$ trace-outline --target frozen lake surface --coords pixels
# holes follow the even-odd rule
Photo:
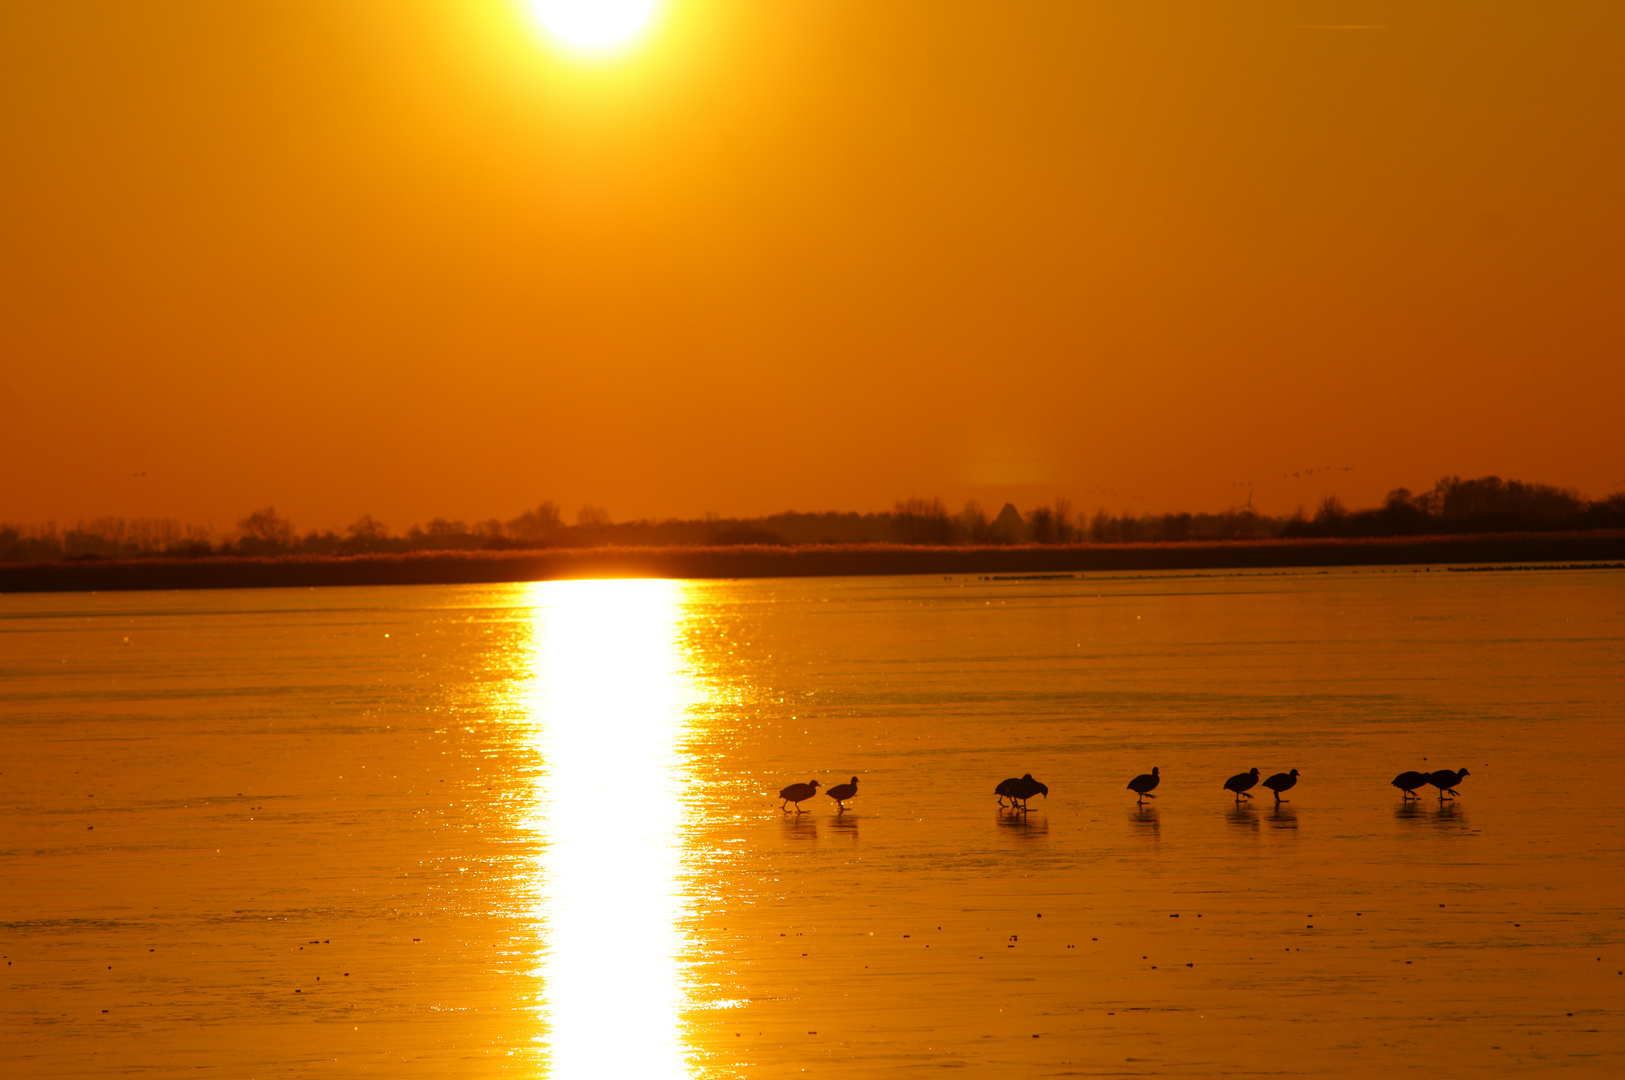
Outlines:
[[[1010,580],[899,578],[0,596],[0,1054],[7,1077],[576,1077],[989,1076],[1363,1076],[1418,1069],[1432,1075],[1625,1075],[1625,815],[1614,787],[1625,766],[1625,573],[1612,569],[1449,574],[1405,568]],[[1458,800],[1405,803],[1388,781],[1401,770],[1468,767]],[[822,793],[785,815],[775,792],[794,781],[856,778],[860,791],[844,815]],[[1279,808],[1264,789],[1239,808],[1222,781],[1253,767],[1302,774]],[[999,809],[993,785],[1029,771],[1051,788],[1024,816]],[[1142,808],[1125,783],[1156,765],[1163,783]]]

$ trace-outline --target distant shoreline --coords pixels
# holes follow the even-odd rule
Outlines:
[[[1530,533],[1398,538],[1224,541],[1173,543],[930,547],[888,544],[703,547],[616,547],[488,552],[419,552],[386,555],[165,558],[113,561],[92,560],[0,565],[0,593],[111,591],[427,584],[480,584],[585,578],[646,577],[707,579],[834,576],[1093,573],[1097,572],[1508,563],[1518,564],[1603,562],[1625,559],[1625,529],[1553,534]]]

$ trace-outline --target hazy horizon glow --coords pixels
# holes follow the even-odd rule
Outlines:
[[[342,528],[367,513],[397,531],[431,519],[508,519],[544,500],[605,507],[615,520],[885,508],[908,496],[1026,508],[1063,496],[1090,512],[1220,511],[1243,503],[1279,515],[1334,494],[1353,507],[1454,474],[1571,485],[1593,499],[1625,487],[1625,431],[1612,414],[1625,392],[1624,143],[1616,134],[1625,99],[1625,6],[1598,1],[1456,10],[1377,0],[1159,6],[1037,0],[1016,10],[951,2],[761,4],[700,0],[662,5],[635,46],[599,62],[547,41],[530,0],[437,0],[404,6],[328,0],[241,6],[181,0],[111,7],[89,20],[58,4],[0,7],[0,163],[0,522],[69,522],[102,514],[232,524],[270,504],[305,529]]]

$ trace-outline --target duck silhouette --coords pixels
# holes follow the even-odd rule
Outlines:
[[[1028,773],[1019,778],[1006,779],[997,786],[995,792],[1000,798],[1000,806],[1004,805],[1004,798],[1010,798],[1012,807],[1020,803],[1019,809],[1027,811],[1026,801],[1034,795],[1043,795],[1047,800],[1048,786],[1036,780]]]
[[[1225,781],[1223,786],[1225,790],[1229,790],[1236,794],[1236,801],[1239,805],[1242,798],[1252,798],[1248,790],[1259,782],[1259,770],[1255,767],[1248,772],[1237,774]]]
[[[1412,770],[1401,773],[1392,780],[1391,784],[1402,791],[1402,798],[1420,798],[1415,793],[1416,789],[1426,785],[1429,780],[1429,774]]]
[[[1288,773],[1279,773],[1271,776],[1262,782],[1265,786],[1274,792],[1277,805],[1285,800],[1281,799],[1281,793],[1292,788],[1296,784],[1299,773],[1295,768]]]
[[[828,797],[836,800],[840,811],[844,811],[844,801],[853,798],[857,792],[858,778],[854,775],[849,783],[836,785],[827,789],[825,793]]]
[[[1160,773],[1158,767],[1153,767],[1151,773],[1139,775],[1128,783],[1127,788],[1136,792],[1141,803],[1147,798],[1156,799],[1155,795],[1149,793],[1160,784]]]
[[[792,784],[778,792],[781,799],[781,809],[788,813],[787,802],[796,804],[795,809],[797,813],[807,812],[801,809],[800,802],[813,796],[821,785],[819,781],[815,779],[805,783],[798,783]]]
[[[1427,776],[1426,782],[1440,789],[1440,802],[1444,801],[1447,795],[1454,796],[1460,794],[1453,789],[1462,779],[1470,774],[1468,770],[1464,768],[1456,771],[1446,769],[1433,772]]]

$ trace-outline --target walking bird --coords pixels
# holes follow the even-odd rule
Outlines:
[[[1412,770],[1401,773],[1392,780],[1391,784],[1402,791],[1402,798],[1420,798],[1415,793],[1416,789],[1427,784],[1429,780],[1429,774]]]
[[[1160,784],[1160,775],[1158,767],[1153,767],[1151,773],[1139,775],[1128,783],[1127,788],[1136,792],[1141,803],[1147,798],[1157,798],[1149,793]]]
[[[1024,774],[1020,780],[1015,791],[1015,796],[1020,799],[1024,812],[1027,808],[1027,800],[1036,795],[1041,795],[1047,799],[1048,787],[1044,783],[1037,781],[1029,774]]]
[[[1440,801],[1444,801],[1447,795],[1454,796],[1460,794],[1453,789],[1462,779],[1470,774],[1468,770],[1464,768],[1457,771],[1446,769],[1433,772],[1426,777],[1426,782],[1440,789]]]
[[[1255,767],[1248,772],[1237,774],[1228,779],[1223,786],[1225,790],[1229,790],[1235,793],[1237,805],[1242,797],[1253,798],[1247,791],[1259,782],[1259,770]]]
[[[796,813],[804,812],[799,805],[801,801],[813,796],[821,783],[815,779],[805,783],[792,784],[778,792],[781,799],[781,809],[788,812],[788,808],[785,803],[796,803]]]
[[[1276,804],[1286,800],[1281,800],[1281,793],[1292,788],[1296,784],[1299,773],[1295,768],[1288,773],[1279,773],[1271,776],[1263,781],[1264,785],[1275,793]]]
[[[827,796],[836,800],[840,811],[844,811],[844,801],[853,798],[857,792],[858,779],[855,775],[848,784],[841,784],[831,787],[825,792]]]
[[[1012,807],[1019,802],[1021,810],[1027,811],[1026,801],[1034,795],[1042,795],[1047,798],[1048,789],[1046,785],[1033,779],[1032,774],[1025,774],[1021,777],[1006,779],[997,786],[995,792],[1000,798],[1000,806],[1004,805],[1004,798],[1010,798]]]

